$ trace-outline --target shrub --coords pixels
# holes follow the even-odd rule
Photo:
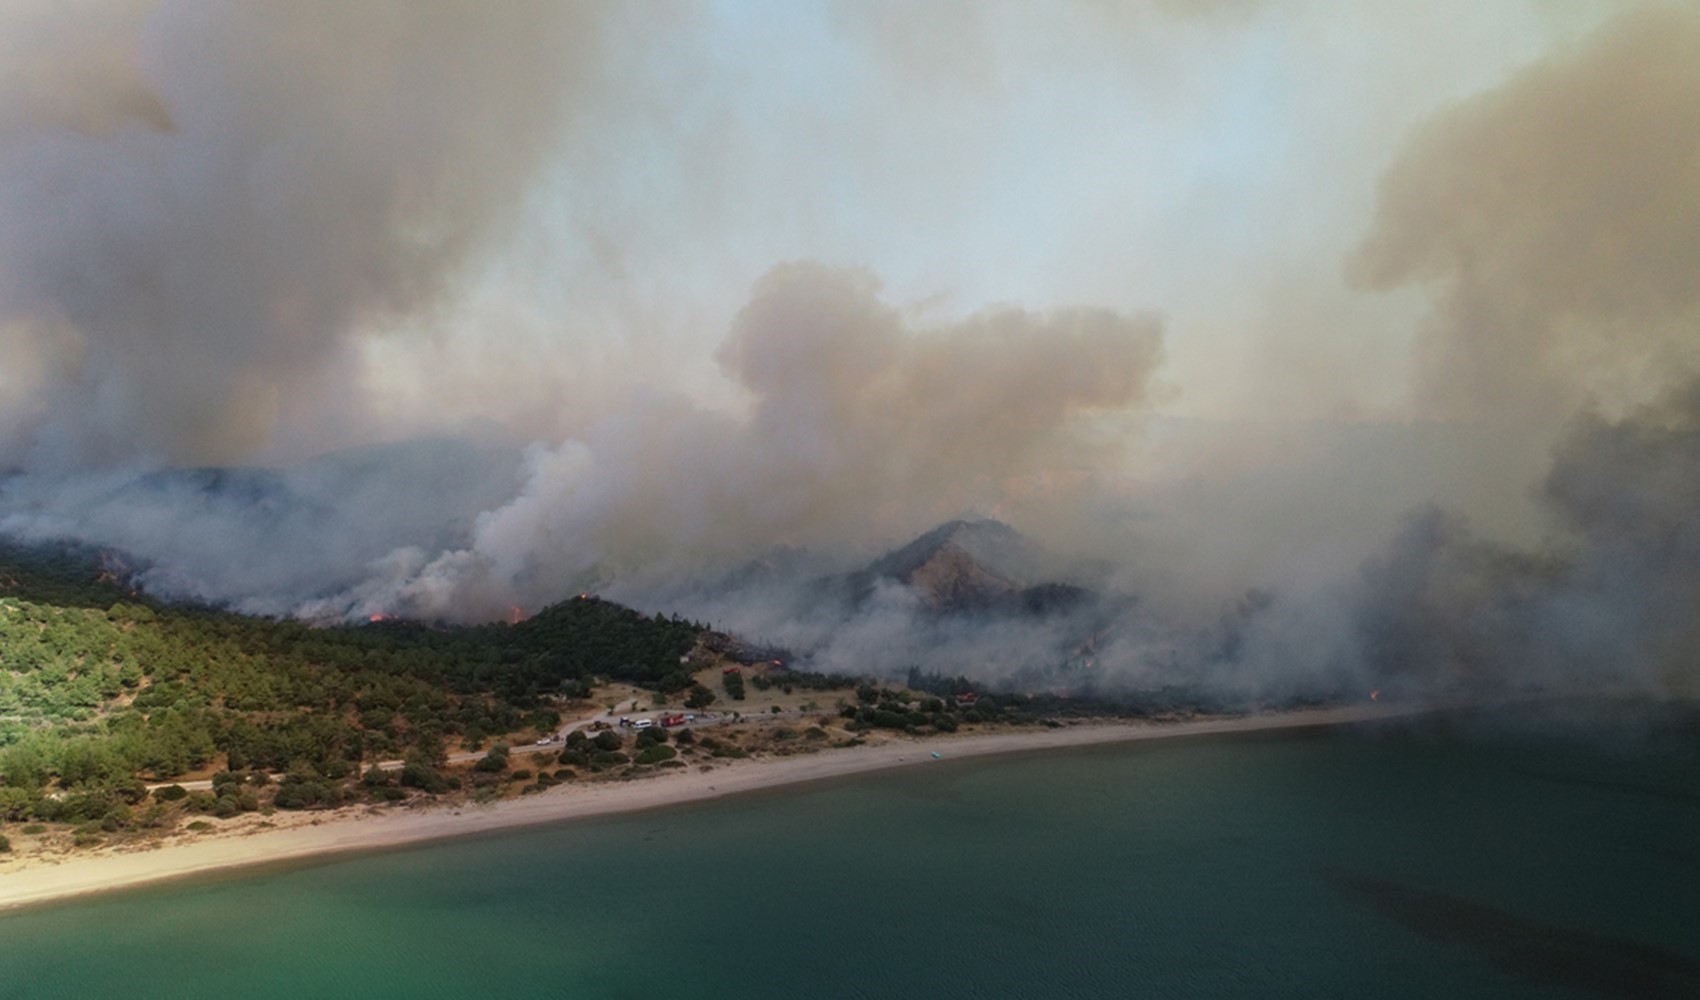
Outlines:
[[[157,788],[152,792],[153,796],[157,801],[164,802],[178,801],[188,797],[189,793],[184,787],[178,784],[172,784]]]
[[[528,769],[517,769],[510,774],[510,780],[519,781],[526,781],[532,778],[532,772]]]
[[[574,730],[565,737],[565,746],[569,749],[582,749],[590,740],[589,736],[582,730]]]
[[[340,804],[342,797],[341,789],[333,784],[316,779],[303,778],[292,775],[280,782],[273,803],[277,808],[292,809],[302,809],[317,806],[333,807]]]
[[[202,820],[197,820],[187,824],[187,830],[194,832],[200,832],[212,829],[212,824]]]
[[[911,721],[906,714],[901,714],[883,709],[874,711],[871,721],[876,727],[902,730],[907,728]]]
[[[576,778],[576,774],[571,768],[562,768],[554,771],[554,778],[558,781],[567,781]]]
[[[651,746],[641,752],[635,759],[635,763],[648,765],[659,763],[666,760],[671,760],[677,756],[677,752],[673,747],[658,743]]]
[[[43,833],[47,830],[43,824],[35,823],[23,826],[21,832],[28,835],[34,835]]]
[[[609,730],[605,730],[597,735],[593,742],[598,750],[606,752],[617,751],[622,747],[623,741],[619,733]]]
[[[696,709],[702,709],[707,707],[715,701],[716,697],[711,690],[700,684],[693,684],[687,694],[684,703],[687,708]]]
[[[9,839],[4,835],[0,833],[0,853],[5,853],[10,852],[12,848]]]
[[[369,787],[382,787],[390,784],[390,778],[389,773],[381,768],[378,764],[374,763],[362,775],[362,782]]]
[[[433,768],[419,762],[410,762],[403,767],[400,778],[400,784],[404,787],[417,788],[430,794],[439,794],[451,787],[459,787],[456,783],[447,780]]]
[[[281,785],[273,801],[275,808],[294,810],[304,809],[315,803],[317,798],[305,782],[291,782]],[[224,803],[230,800],[217,800]]]

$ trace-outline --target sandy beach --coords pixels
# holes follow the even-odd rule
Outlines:
[[[496,830],[677,805],[892,767],[937,765],[941,760],[1098,744],[1333,725],[1420,714],[1433,710],[1429,705],[1367,704],[1179,722],[1090,722],[1049,729],[1000,730],[921,739],[897,736],[859,747],[826,749],[815,753],[717,762],[712,768],[671,770],[633,781],[566,784],[540,794],[482,805],[465,804],[434,807],[355,807],[327,813],[278,813],[264,820],[256,816],[226,823],[220,830],[144,848],[97,850],[71,856],[40,856],[0,861],[0,910],[161,882],[171,879],[349,851],[373,850]]]

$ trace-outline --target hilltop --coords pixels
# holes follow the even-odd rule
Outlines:
[[[1089,590],[1043,577],[1051,561],[1041,548],[1014,528],[994,519],[948,521],[879,558],[851,577],[850,592],[863,600],[880,581],[894,582],[910,589],[925,609],[938,614],[982,613],[1008,615],[1042,614],[1070,608],[1093,597]]]

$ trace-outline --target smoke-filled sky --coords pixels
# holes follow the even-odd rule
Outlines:
[[[1248,588],[1283,584],[1313,594],[1399,563],[1385,548],[1414,538],[1405,511],[1432,504],[1491,542],[1545,552],[1577,545],[1577,522],[1552,489],[1584,435],[1676,426],[1700,352],[1700,11],[1686,3],[1579,0],[1347,4],[1285,0],[585,3],[23,3],[0,9],[0,410],[0,529],[121,546],[155,565],[160,587],[261,610],[336,616],[387,610],[470,619],[540,605],[588,583],[651,581],[735,565],[782,545],[858,559],[967,511],[1004,518],[1058,551],[1108,561],[1148,607],[1210,618]],[[211,466],[260,468],[237,495],[151,472]]]

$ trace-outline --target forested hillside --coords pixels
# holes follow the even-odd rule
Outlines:
[[[592,597],[573,598],[516,625],[443,628],[398,621],[326,628],[159,602],[131,593],[87,551],[0,546],[0,819],[96,819],[119,800],[139,800],[142,780],[164,780],[207,768],[343,773],[363,761],[407,757],[439,761],[452,742],[476,744],[496,735],[553,727],[559,718],[551,702],[585,696],[596,677],[655,687],[679,671],[679,658],[695,644],[701,627],[678,619],[652,618]]]

